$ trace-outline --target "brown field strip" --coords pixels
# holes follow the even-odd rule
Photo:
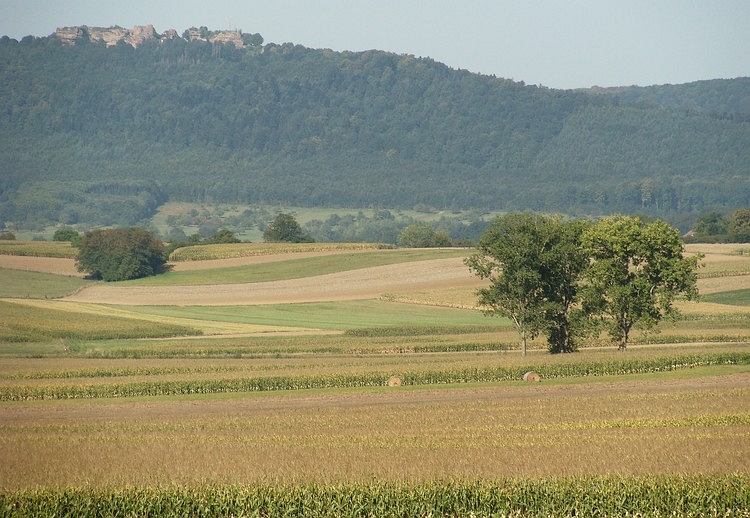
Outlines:
[[[69,276],[83,277],[86,275],[77,271],[74,259],[45,257],[24,256],[4,255],[0,254],[0,268],[4,268],[62,275]]]

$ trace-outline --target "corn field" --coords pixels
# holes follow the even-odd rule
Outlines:
[[[550,479],[510,479],[490,482],[372,483],[353,485],[274,485],[183,487],[126,489],[49,489],[0,493],[0,515],[5,516],[77,516],[169,516],[202,517],[226,516],[281,517],[352,517],[385,516],[423,517],[488,516],[526,517],[531,516],[615,516],[750,517],[750,475],[726,475],[718,477],[651,476],[647,477],[593,477]]]
[[[228,393],[386,386],[393,373],[371,372],[358,374],[246,377],[230,379],[155,380],[117,383],[27,386],[15,385],[0,387],[0,401],[54,400],[59,399],[83,399]],[[729,352],[725,353],[709,353],[648,359],[644,358],[615,361],[528,366],[453,369],[449,370],[399,373],[403,385],[426,385],[509,381],[522,379],[525,372],[534,370],[544,379],[589,376],[639,374],[661,372],[717,365],[750,365],[750,353]],[[151,374],[164,374],[160,369]],[[123,373],[112,373],[113,377]]]
[[[59,258],[76,258],[79,249],[72,247],[70,242],[43,241],[0,241],[0,255],[29,256]]]
[[[168,260],[176,262],[225,259],[259,256],[271,254],[291,254],[304,252],[375,250],[394,247],[389,245],[366,243],[301,243],[297,244],[287,243],[240,243],[238,244],[220,244],[187,246],[176,249],[171,254]]]

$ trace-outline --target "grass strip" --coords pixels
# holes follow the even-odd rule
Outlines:
[[[738,306],[750,306],[750,289],[741,289],[739,290],[735,290],[706,295],[702,297],[703,301],[708,302]]]
[[[360,300],[356,301],[280,304],[240,306],[114,306],[133,313],[204,320],[261,325],[339,330],[382,327],[399,328],[398,333],[420,335],[425,327],[458,329],[464,325],[476,330],[478,325],[495,331],[509,322],[505,319],[488,319],[480,311],[436,306],[408,305],[380,300]]]
[[[358,517],[367,516],[561,516],[618,516],[745,517],[750,515],[750,474],[727,474],[714,476],[681,476],[677,475],[585,477],[530,479],[515,478],[487,481],[375,482],[351,484],[298,483],[294,484],[208,485],[196,487],[117,488],[109,489],[83,488],[41,489],[0,493],[0,510],[4,516],[159,516],[211,517],[216,516]]]
[[[0,297],[7,298],[56,298],[68,295],[92,282],[79,278],[46,273],[0,268]]]
[[[371,372],[358,374],[303,376],[281,376],[208,380],[160,380],[125,383],[34,386],[10,386],[0,387],[0,401],[10,401],[109,398],[276,391],[311,389],[350,388],[386,386],[393,373]],[[556,379],[573,377],[640,374],[672,371],[705,366],[750,364],[750,353],[728,353],[700,354],[641,359],[549,365],[452,369],[433,371],[397,373],[403,385],[423,385],[513,381],[522,379],[525,372],[535,370],[543,379]]]

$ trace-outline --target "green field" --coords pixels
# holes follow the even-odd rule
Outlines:
[[[65,296],[85,286],[90,283],[82,279],[52,274],[0,268],[0,298],[55,298]]]
[[[401,303],[393,303],[380,300],[319,303],[213,307],[205,306],[175,307],[137,306],[126,308],[133,312],[174,317],[282,326],[345,330],[375,327],[412,327],[437,326],[449,324],[453,326],[475,326],[479,325],[494,326],[510,323],[504,319],[490,320],[478,311],[439,307],[406,305]]]
[[[505,320],[485,317],[479,311],[432,304],[434,293],[416,293],[360,301],[244,306],[112,306],[43,299],[66,291],[62,278],[16,271],[2,272],[16,296],[35,280],[38,299],[0,300],[0,512],[10,516],[182,515],[399,516],[534,516],[613,515],[750,516],[750,307],[744,298],[745,265],[727,251],[708,256],[713,275],[699,282],[709,292],[700,303],[680,303],[684,316],[655,335],[636,334],[628,351],[619,351],[602,337],[569,355],[547,355],[544,340],[531,341],[528,357],[519,355],[515,329]],[[386,257],[418,261],[466,251],[370,251],[282,261],[232,269],[175,272],[199,286],[201,275],[219,280],[289,278],[301,269],[309,275],[377,264]],[[463,303],[471,294],[447,291],[440,295]],[[521,381],[529,370],[542,376],[540,384]]]
[[[724,304],[738,306],[750,307],[750,289],[743,289],[739,290],[733,290],[710,295],[705,296],[704,299],[707,302],[712,302],[720,304]]]

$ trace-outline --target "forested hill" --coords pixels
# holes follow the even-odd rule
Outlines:
[[[132,224],[147,216],[163,201],[282,203],[305,206],[409,208],[419,203],[439,208],[557,211],[572,214],[647,212],[672,219],[711,208],[730,209],[750,206],[750,78],[636,89],[555,90],[453,69],[428,59],[376,51],[354,53],[310,49],[290,44],[264,44],[256,34],[245,47],[187,39],[146,40],[136,48],[122,42],[108,47],[102,41],[65,46],[55,35],[46,38],[0,39],[0,221]]]

